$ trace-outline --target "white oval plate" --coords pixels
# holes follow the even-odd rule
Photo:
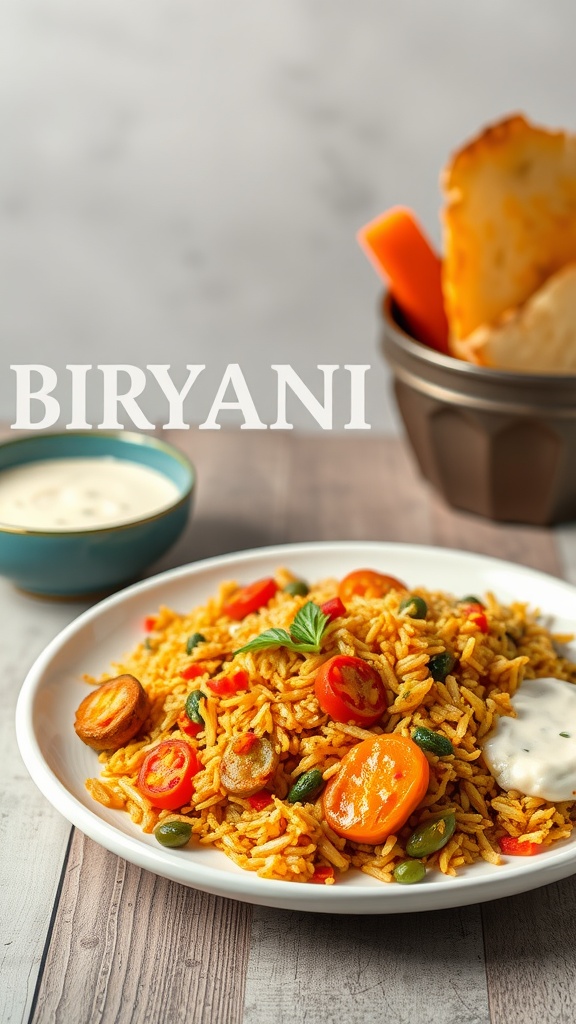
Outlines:
[[[86,692],[83,673],[98,675],[142,640],[142,620],[162,603],[185,612],[211,595],[224,578],[244,583],[272,573],[282,564],[307,580],[343,575],[356,568],[370,567],[399,577],[414,587],[419,585],[460,595],[491,590],[502,600],[521,599],[542,611],[559,631],[576,632],[576,587],[528,568],[467,553],[415,545],[344,542],[283,545],[213,558],[174,570],[137,584],[101,602],[74,621],[52,641],[27,675],[18,701],[16,727],[21,754],[36,785],[61,814],[97,843],[136,865],[183,884],[229,898],[277,908],[332,913],[376,914],[420,911],[466,905],[523,892],[576,873],[576,836],[532,858],[509,857],[499,868],[480,861],[454,878],[430,872],[422,883],[411,886],[380,883],[354,870],[331,886],[268,880],[240,869],[219,850],[196,846],[177,851],[161,847],[153,837],[143,834],[124,812],[110,810],[92,801],[84,787],[84,779],[99,774],[96,754],[78,740],[73,728],[74,712]],[[569,654],[576,659],[576,645]]]

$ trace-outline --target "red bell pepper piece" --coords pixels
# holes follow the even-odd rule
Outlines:
[[[262,810],[271,803],[273,802],[273,795],[267,790],[262,790],[248,797],[248,802],[253,809],[258,811]]]
[[[186,713],[182,711],[177,721],[178,728],[187,735],[191,737],[195,737],[204,729],[204,724],[192,722]]]
[[[485,613],[484,608],[481,604],[469,604],[464,606],[463,610],[470,621],[474,623],[480,632],[487,634],[489,631],[489,627],[487,617]]]
[[[315,870],[310,880],[315,883],[325,884],[328,879],[333,879],[335,874],[334,870],[331,866],[319,865]]]
[[[346,608],[340,597],[336,597],[324,603],[321,607],[323,614],[327,615],[330,622],[334,621],[337,618],[346,614]]]
[[[213,693],[222,696],[229,696],[248,688],[249,682],[248,674],[243,670],[239,670],[230,676],[226,676],[219,679],[215,679],[208,681],[207,685]]]
[[[200,664],[191,664],[180,673],[181,677],[187,680],[193,679],[205,674],[207,670],[205,667]]]
[[[539,853],[542,849],[541,845],[530,841],[525,841],[521,842],[518,838],[508,836],[504,836],[499,840],[499,844],[501,852],[506,855],[517,856],[530,856]]]

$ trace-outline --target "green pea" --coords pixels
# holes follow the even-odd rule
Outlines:
[[[206,637],[202,634],[197,632],[189,636],[186,643],[186,652],[189,656],[193,651],[194,649],[199,643],[206,642]]]
[[[435,816],[419,826],[411,835],[406,846],[406,852],[412,857],[420,857],[432,854],[444,847],[454,833],[456,821],[454,812],[447,812]]]
[[[413,595],[405,599],[404,598],[400,604],[400,611],[405,613],[409,617],[417,619],[424,619],[426,616],[428,608],[426,602],[420,596]]]
[[[199,710],[199,703],[201,699],[205,699],[207,697],[201,690],[191,691],[186,700],[185,709],[186,714],[191,721],[199,725],[204,723],[204,719]]]
[[[289,582],[284,586],[283,591],[293,596],[307,596],[309,592],[309,586],[302,580],[295,580]]]
[[[456,662],[456,660],[450,652],[444,651],[433,656],[429,659],[428,666],[429,671],[435,681],[443,681],[453,668]]]
[[[413,884],[422,881],[426,874],[426,869],[424,865],[420,860],[412,859],[400,862],[393,871],[394,880],[401,884]]]
[[[477,604],[481,606],[481,607],[485,607],[484,603],[475,595],[467,595],[462,598],[460,603],[467,604]]]
[[[414,742],[423,749],[431,752],[441,757],[450,755],[454,753],[454,749],[450,740],[446,737],[438,733],[424,727],[418,727],[413,730],[411,735]]]
[[[319,769],[312,769],[300,775],[289,791],[286,800],[291,803],[302,802],[313,799],[319,792],[324,784],[322,773]]]
[[[191,825],[187,822],[180,820],[175,820],[171,821],[162,821],[154,830],[154,835],[156,839],[161,845],[171,848],[177,848],[186,845],[190,840],[192,833]]]

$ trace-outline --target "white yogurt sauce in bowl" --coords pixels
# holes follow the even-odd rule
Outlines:
[[[492,774],[501,788],[507,791],[516,790],[528,796],[540,797],[552,802],[570,801],[576,799],[576,684],[552,678],[525,679],[511,701],[518,717],[500,717],[496,727],[483,745],[484,757]]]
[[[179,498],[179,488],[161,472],[139,463],[110,456],[45,459],[23,464],[0,471],[0,526],[15,527],[29,530],[70,532],[80,530],[92,530],[121,525],[157,514],[174,503]]]

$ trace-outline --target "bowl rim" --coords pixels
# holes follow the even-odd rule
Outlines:
[[[385,291],[380,308],[386,327],[390,328],[396,336],[394,340],[403,346],[412,357],[453,372],[481,378],[487,382],[496,382],[537,386],[542,385],[550,387],[552,383],[569,382],[576,387],[576,374],[558,373],[537,373],[514,371],[481,366],[437,351],[414,338],[399,323],[395,315],[395,301],[390,291]]]
[[[188,476],[188,483],[183,491],[180,487],[178,496],[158,512],[121,523],[87,529],[61,530],[37,529],[0,523],[0,535],[5,534],[63,539],[78,539],[93,535],[110,534],[148,524],[161,519],[183,506],[189,501],[197,480],[196,467],[186,455],[170,443],[154,436],[133,431],[117,430],[89,431],[73,430],[30,434],[0,442],[0,452],[9,447],[23,446],[44,439],[48,440],[74,437],[93,438],[104,438],[158,449],[176,461],[185,469]]]

